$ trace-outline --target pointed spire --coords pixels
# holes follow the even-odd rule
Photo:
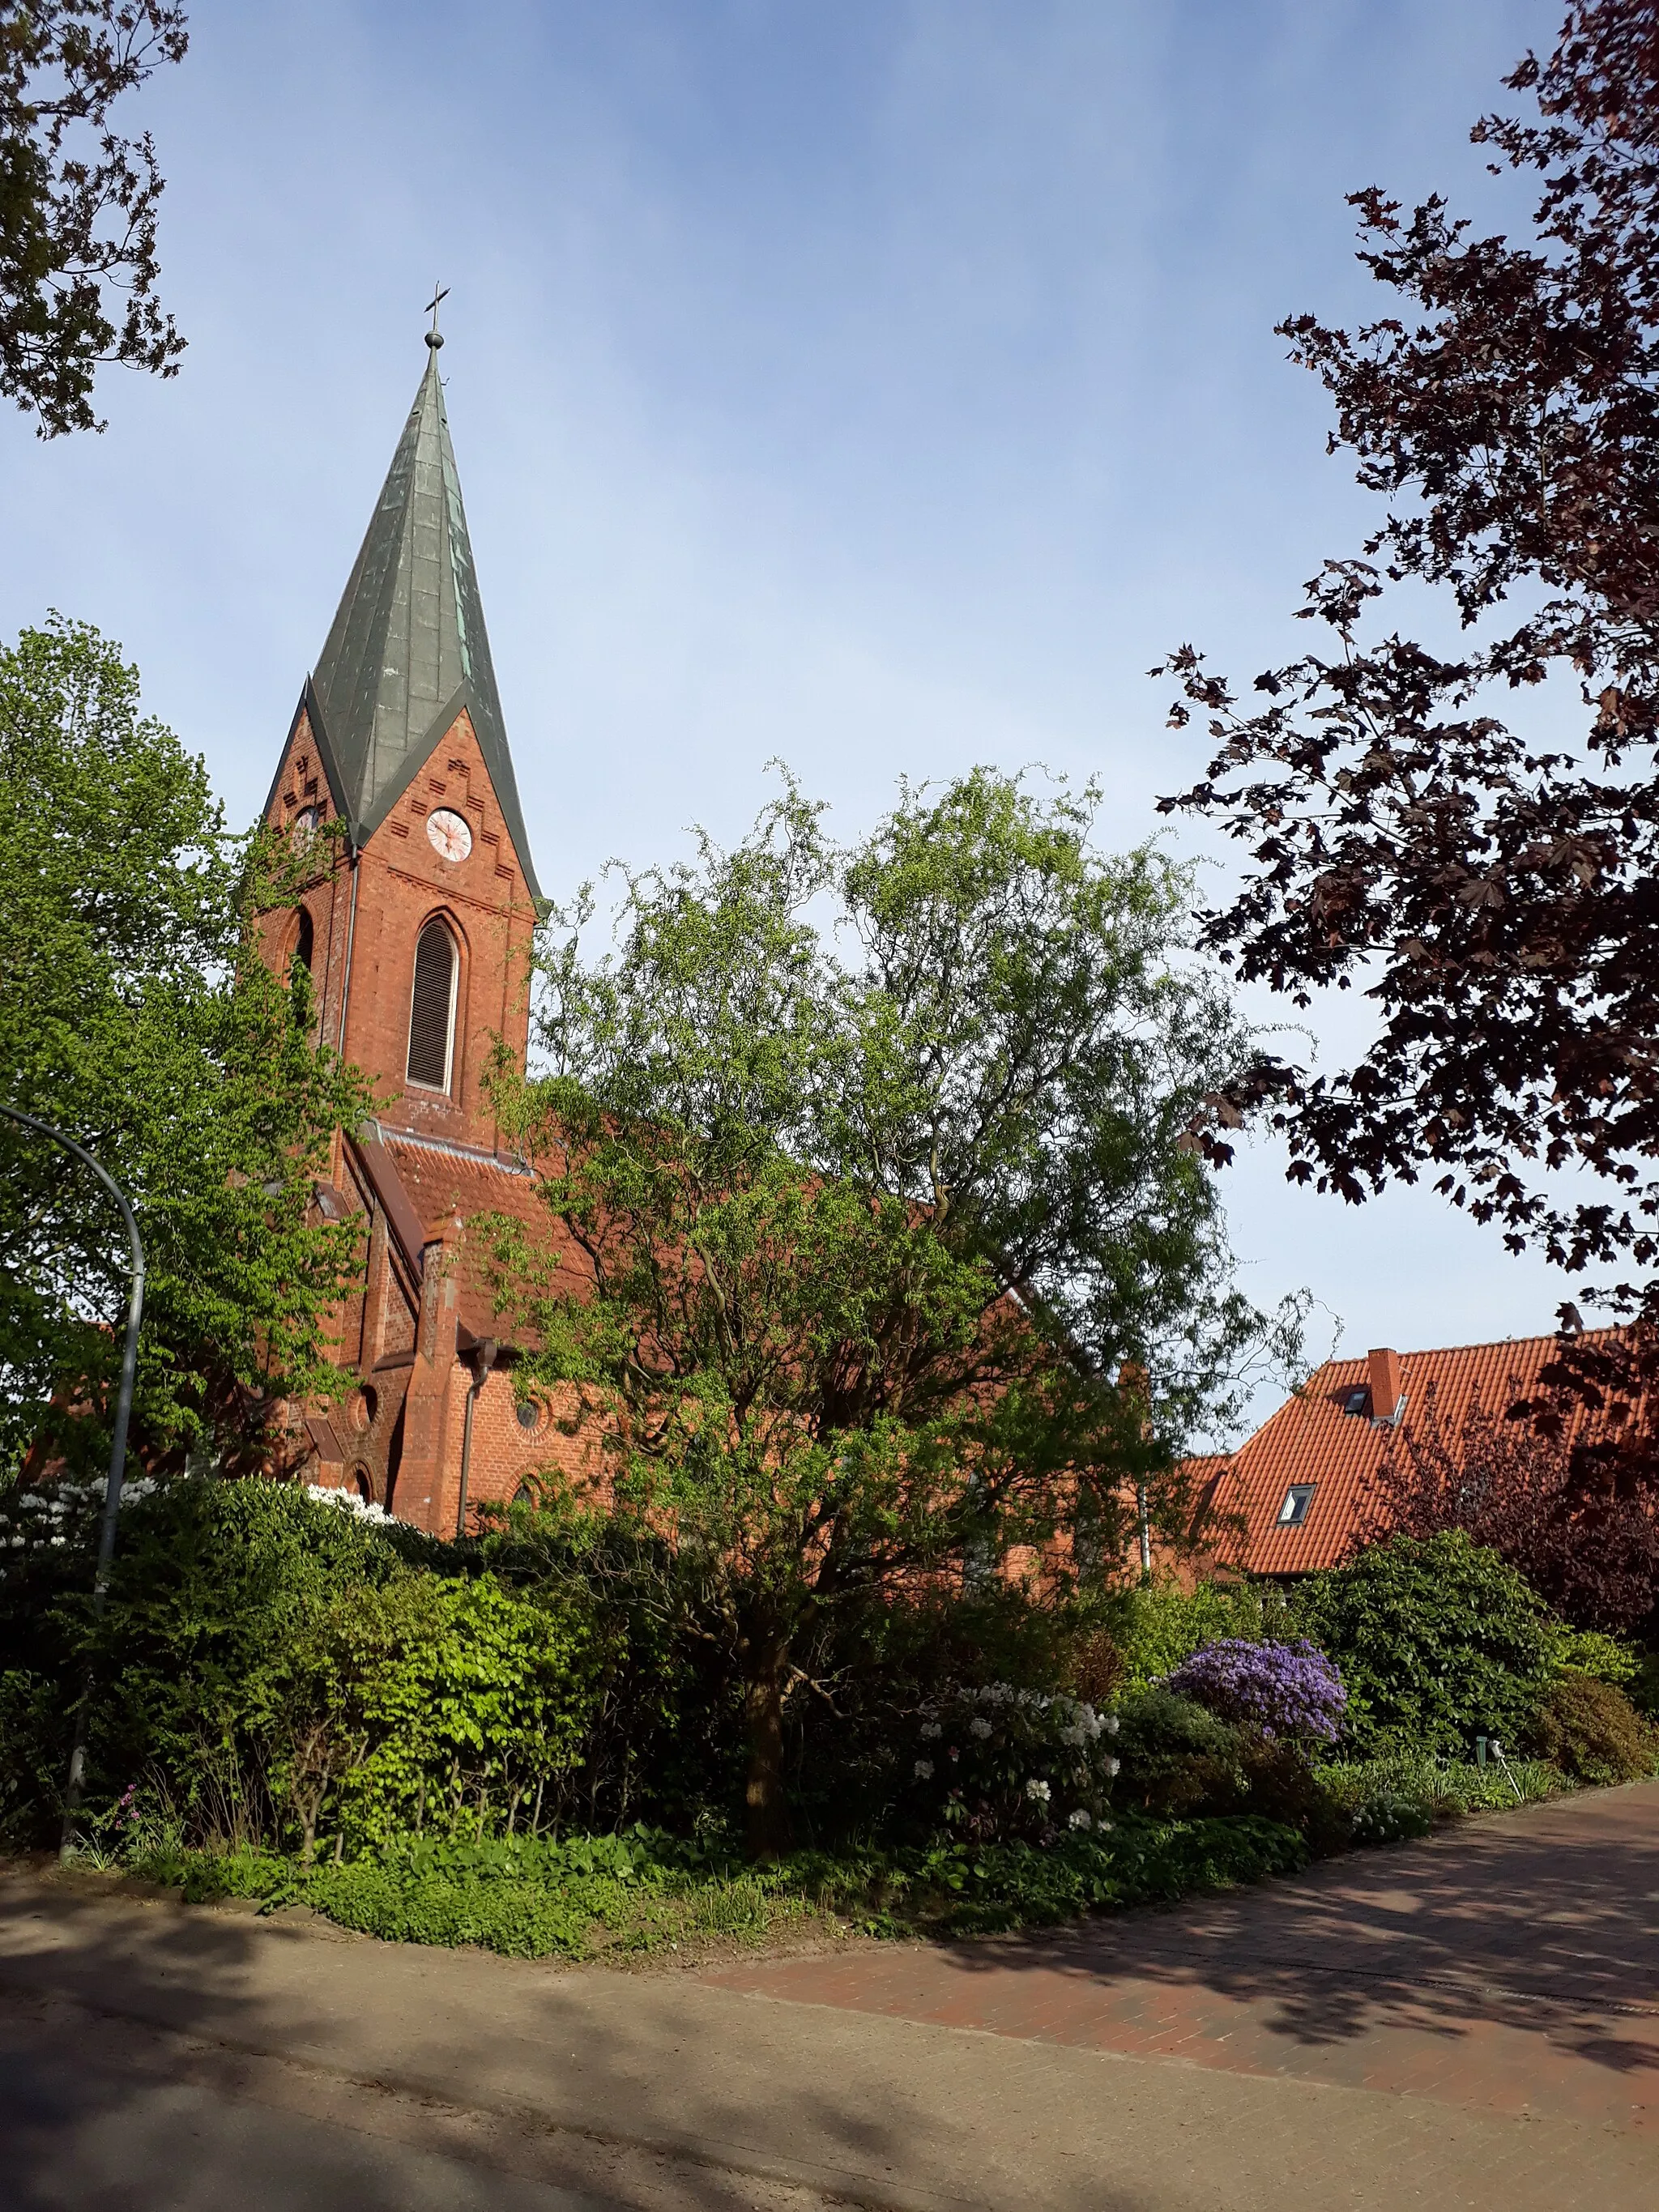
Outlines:
[[[532,896],[538,890],[498,696],[439,375],[435,306],[426,368],[362,544],[308,690],[308,706],[337,804],[361,842],[380,827],[464,708],[471,720],[507,830]]]

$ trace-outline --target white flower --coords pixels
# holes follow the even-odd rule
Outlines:
[[[1073,1830],[1088,1830],[1093,1826],[1091,1817],[1086,1809],[1079,1808],[1073,1812],[1069,1816],[1068,1826]]]
[[[969,1733],[975,1738],[982,1741],[989,1738],[993,1733],[992,1723],[981,1717],[975,1717],[969,1723]]]
[[[1105,1717],[1104,1725],[1106,1732],[1113,1735],[1118,1734],[1120,1725],[1119,1717],[1115,1713]]]
[[[914,1778],[920,1780],[928,1780],[932,1778],[934,1771],[933,1764],[930,1759],[918,1759],[915,1763]]]
[[[307,1494],[318,1502],[327,1504],[374,1523],[387,1523],[393,1518],[379,1503],[362,1499],[356,1492],[308,1484],[306,1487]]]
[[[1028,1780],[1025,1786],[1025,1795],[1034,1802],[1046,1803],[1049,1802],[1051,1795],[1050,1786],[1046,1780],[1033,1778]]]
[[[1114,1756],[1106,1761],[1106,1770],[1109,1775],[1115,1776],[1120,1771],[1121,1761]]]
[[[937,1721],[924,1723],[920,1732],[923,1740],[932,1741],[939,1739],[942,1734],[942,1724]]]

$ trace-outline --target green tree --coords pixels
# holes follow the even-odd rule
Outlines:
[[[307,1218],[336,1127],[362,1110],[362,1084],[313,1038],[308,975],[274,977],[247,951],[252,919],[288,896],[289,855],[265,839],[228,837],[203,764],[139,708],[138,675],[94,629],[56,619],[0,653],[0,1098],[63,1127],[106,1164],[134,1202],[149,1263],[134,1436],[150,1460],[209,1445],[241,1462],[262,1456],[278,1399],[331,1386],[324,1325],[359,1258],[352,1229]],[[98,1433],[118,1352],[127,1261],[124,1237],[107,1199],[78,1164],[15,1124],[0,1124],[0,1468],[46,1436],[76,1459],[106,1449]]]
[[[1189,1433],[1228,1412],[1248,1358],[1294,1334],[1294,1311],[1271,1324],[1234,1291],[1215,1194],[1184,1133],[1200,1097],[1234,1070],[1248,1043],[1210,978],[1178,957],[1187,879],[1151,848],[1109,860],[1091,848],[1093,792],[1039,801],[1017,781],[976,770],[937,794],[911,789],[862,846],[840,850],[793,784],[730,854],[703,837],[696,862],[627,878],[614,949],[586,954],[591,896],[548,927],[538,1035],[551,1071],[520,1085],[501,1069],[502,1103],[541,1164],[553,1236],[495,1225],[497,1293],[530,1357],[525,1381],[574,1387],[574,1423],[604,1442],[612,1511],[670,1536],[743,1688],[750,1848],[774,1851],[787,1838],[783,1708],[811,1680],[811,1644],[830,1618],[908,1587],[1046,1556],[1063,1579],[1078,1559],[1118,1560],[1138,1480],[1164,1533],[1178,1539],[1191,1513],[1175,1460]]]

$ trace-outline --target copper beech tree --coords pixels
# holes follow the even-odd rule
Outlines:
[[[98,367],[115,362],[171,377],[185,343],[157,300],[156,210],[163,184],[150,136],[123,137],[110,125],[111,106],[164,65],[182,60],[188,43],[184,8],[173,0],[0,0],[0,392],[34,416],[41,437],[99,427],[90,400]]]
[[[1205,779],[1162,805],[1194,811],[1244,843],[1249,860],[1232,903],[1204,917],[1201,939],[1237,970],[1305,1005],[1323,988],[1364,990],[1376,1012],[1370,1047],[1346,1069],[1318,1074],[1267,1059],[1207,1106],[1194,1134],[1218,1158],[1243,1116],[1261,1112],[1289,1139],[1291,1176],[1357,1201],[1389,1182],[1430,1176],[1449,1200],[1595,1285],[1577,1291],[1637,1322],[1621,1346],[1563,1350],[1547,1381],[1616,1418],[1632,1413],[1655,1370],[1659,1305],[1659,8],[1650,0],[1601,0],[1573,9],[1547,61],[1528,55],[1505,81],[1532,112],[1482,118],[1472,134],[1503,170],[1534,179],[1532,215],[1520,236],[1486,234],[1436,196],[1407,213],[1377,187],[1357,192],[1361,258],[1390,301],[1377,320],[1349,332],[1303,313],[1279,327],[1335,403],[1331,450],[1352,454],[1359,482],[1385,503],[1378,525],[1353,556],[1327,562],[1299,609],[1326,641],[1238,692],[1188,646],[1156,673],[1180,678],[1172,726],[1204,721],[1213,752]],[[1626,1448],[1578,1455],[1578,1477],[1616,1510],[1651,1516],[1659,1478],[1641,1423],[1626,1419]],[[1445,642],[1421,642],[1391,623],[1395,605],[1446,608]],[[1516,695],[1537,697],[1530,719],[1564,733],[1547,743],[1513,727]]]
[[[1608,1632],[1640,1626],[1650,1611],[1659,1562],[1659,1525],[1651,1515],[1626,1510],[1603,1486],[1585,1480],[1587,1471],[1619,1451],[1616,1440],[1589,1438],[1575,1447],[1567,1437],[1507,1416],[1522,1392],[1513,1376],[1507,1395],[1490,1408],[1476,1398],[1455,1426],[1443,1419],[1432,1384],[1416,1424],[1402,1434],[1365,1486],[1355,1548],[1398,1530],[1421,1540],[1455,1529],[1498,1553],[1571,1621]]]

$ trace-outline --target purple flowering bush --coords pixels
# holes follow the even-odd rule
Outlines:
[[[1218,1717],[1267,1737],[1334,1742],[1340,1732],[1347,1700],[1342,1680],[1325,1655],[1306,1639],[1281,1644],[1230,1638],[1214,1642],[1196,1651],[1164,1680],[1163,1688],[1191,1699]]]

